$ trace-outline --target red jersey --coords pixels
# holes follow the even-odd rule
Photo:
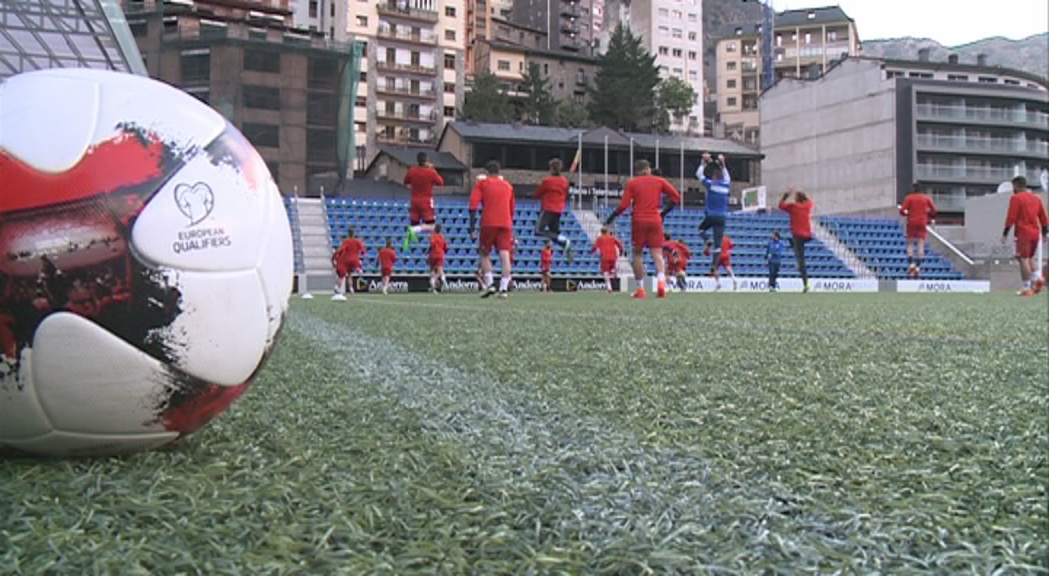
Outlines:
[[[512,228],[515,203],[512,185],[501,177],[489,177],[477,182],[472,191],[469,207],[469,211],[476,211],[480,205],[484,205],[481,220],[481,227],[500,228]]]
[[[447,243],[443,235],[435,233],[430,236],[429,246],[430,244],[429,255],[434,258],[443,258],[447,252]]]
[[[1010,227],[1015,226],[1014,234],[1017,239],[1038,241],[1044,229],[1049,226],[1049,220],[1046,210],[1039,197],[1033,193],[1027,190],[1018,193],[1014,193],[1009,203],[1005,226]]]
[[[625,252],[623,245],[617,238],[609,234],[599,236],[594,242],[591,252],[600,252],[600,260],[614,260],[618,258],[620,254]]]
[[[685,244],[675,241],[671,241],[672,248],[680,259],[683,261],[688,261],[691,257],[691,252]]]
[[[791,231],[794,237],[812,239],[811,222],[811,214],[814,204],[810,199],[802,203],[797,202],[789,203],[782,201],[779,204],[779,209],[789,214]]]
[[[731,256],[731,252],[735,245],[734,244],[731,239],[728,235],[724,235],[722,240],[721,253],[722,257],[727,257]]]
[[[363,242],[357,238],[345,238],[335,253],[335,258],[350,262],[360,262],[361,257],[367,250]]]
[[[666,194],[673,204],[679,204],[681,197],[677,190],[665,179],[657,176],[646,175],[633,178],[627,183],[625,191],[617,210],[618,213],[623,213],[628,207],[633,209],[632,220],[637,221],[660,221],[660,204],[663,194]]]
[[[937,211],[936,207],[931,197],[922,193],[916,192],[908,195],[904,200],[899,210],[900,214],[907,217],[907,224],[911,226],[928,226],[931,219],[935,218]]]
[[[394,249],[390,247],[384,247],[378,251],[378,261],[382,269],[392,269],[397,259],[396,253]]]
[[[428,166],[422,166],[416,165],[408,169],[403,181],[404,185],[409,186],[411,191],[412,198],[428,199],[432,198],[434,186],[443,186],[444,182],[441,176],[435,169]]]
[[[541,269],[547,270],[551,267],[552,263],[553,254],[552,250],[548,247],[544,247],[540,254],[540,259]]]
[[[548,212],[561,213],[564,211],[568,196],[569,190],[569,182],[564,176],[549,176],[542,181],[537,188],[534,197],[541,200],[541,209]]]

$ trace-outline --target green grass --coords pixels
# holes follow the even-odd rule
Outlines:
[[[482,301],[473,296],[354,296],[349,303],[297,300],[277,353],[255,387],[224,416],[199,434],[169,449],[124,458],[64,461],[0,459],[0,573],[501,574],[906,573],[1049,573],[1049,315],[1045,300],[999,295],[698,295],[640,302],[600,294],[514,295],[509,302]]]

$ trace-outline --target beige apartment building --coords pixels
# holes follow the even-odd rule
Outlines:
[[[855,23],[839,6],[784,11],[776,14],[774,26],[774,62],[776,79],[818,77],[834,63],[844,56],[857,56],[860,52],[860,43]],[[727,138],[756,145],[760,138],[759,100],[761,93],[762,59],[760,22],[728,26],[717,44],[717,80],[716,93],[718,117],[715,124],[720,128],[715,133],[722,133]]]

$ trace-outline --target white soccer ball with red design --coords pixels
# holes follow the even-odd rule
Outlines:
[[[0,431],[0,448],[54,455],[126,453],[162,445],[197,430],[227,408],[249,385],[273,348],[287,310],[293,274],[292,238],[282,199],[262,159],[242,135],[214,110],[174,87],[143,77],[99,70],[55,69],[17,75],[0,84]]]

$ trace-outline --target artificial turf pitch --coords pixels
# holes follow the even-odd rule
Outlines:
[[[354,296],[346,303],[296,300],[275,356],[250,392],[207,429],[168,449],[124,458],[62,461],[0,459],[0,573],[293,574],[584,574],[871,573],[1012,574],[1049,572],[1049,405],[1049,319],[1046,301],[1005,295],[706,294],[640,302],[598,294],[515,294],[506,302],[461,295]]]

